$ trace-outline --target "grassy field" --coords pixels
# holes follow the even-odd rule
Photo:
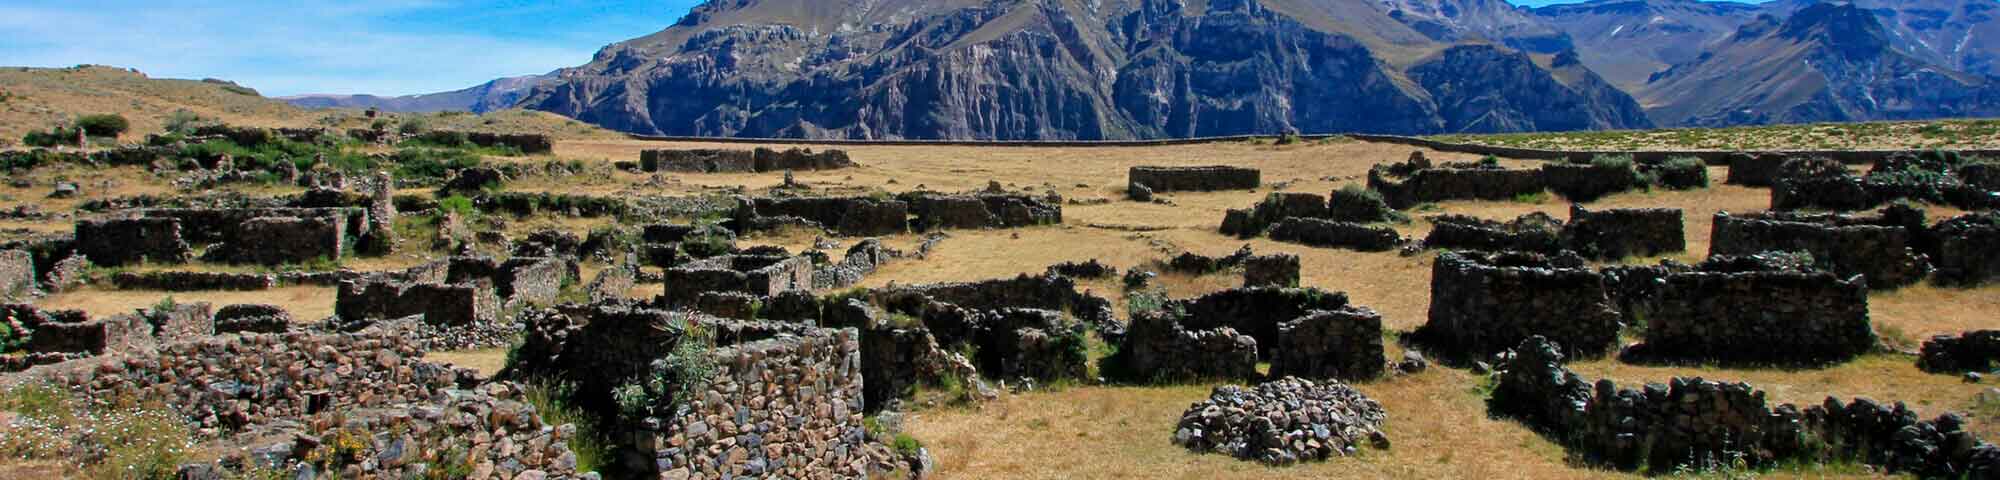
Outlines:
[[[1556,150],[1841,150],[1952,149],[2000,149],[2000,120],[1975,119],[1908,122],[1839,123],[1721,128],[1696,128],[1655,130],[1473,135],[1442,135],[1429,137],[1440,141]]]
[[[1039,272],[1052,263],[1098,259],[1122,270],[1188,251],[1220,256],[1247,244],[1262,253],[1297,253],[1304,262],[1303,285],[1347,293],[1355,303],[1377,309],[1391,331],[1408,331],[1426,322],[1433,254],[1360,253],[1222,236],[1216,231],[1226,209],[1248,207],[1274,191],[1325,193],[1362,181],[1369,166],[1408,158],[1411,147],[1337,140],[1282,146],[1261,142],[1114,148],[844,146],[860,168],[794,174],[816,193],[844,195],[922,190],[969,192],[995,182],[1011,190],[1057,194],[1068,201],[1063,225],[1007,230],[953,231],[927,259],[895,261],[867,278],[862,286],[976,280]],[[1578,465],[1557,445],[1514,422],[1488,418],[1479,392],[1484,380],[1463,370],[1434,368],[1427,373],[1358,384],[1388,409],[1391,450],[1277,470],[1220,456],[1191,454],[1167,441],[1181,410],[1205,397],[1213,384],[1143,387],[1089,385],[1015,395],[975,407],[934,408],[915,412],[906,426],[939,460],[938,478],[1600,478],[1632,476]],[[753,148],[751,144],[638,142],[540,113],[501,112],[482,116],[451,114],[423,116],[432,128],[542,131],[562,137],[553,156],[487,159],[529,166],[577,160],[588,167],[586,175],[530,175],[508,184],[508,190],[638,197],[763,193],[783,182],[784,174],[641,174],[612,170],[609,162],[638,160],[640,150],[662,148]],[[1638,366],[1598,359],[1573,366],[1586,376],[1612,378],[1626,384],[1686,375],[1751,382],[1782,401],[1815,402],[1827,395],[1907,402],[1928,416],[1947,411],[1972,411],[1972,427],[1990,438],[2000,438],[2000,420],[1970,406],[1973,396],[1987,386],[1961,383],[1956,376],[1919,373],[1908,355],[1878,354],[1826,369],[1792,370]],[[1784,127],[1790,130],[1665,131],[1458,138],[1513,145],[1572,148],[1903,148],[1939,128],[1938,146],[2000,146],[2000,124],[1944,122],[1935,128],[1914,124]],[[1870,295],[1877,330],[1904,343],[1938,333],[1992,327],[1993,311],[2000,311],[2000,287],[1961,289],[1922,285]],[[0,88],[10,92],[3,129],[103,108],[139,115],[169,115],[179,104],[153,98],[230,93],[215,83],[172,84],[190,91],[79,92],[10,77],[0,73]],[[31,187],[0,186],[0,209],[33,204],[51,212],[74,214],[82,201],[138,194],[174,194],[171,179],[131,167],[99,170],[59,166],[16,175]],[[1667,207],[1684,209],[1689,252],[1667,258],[1692,261],[1706,255],[1712,214],[1763,210],[1769,206],[1769,191],[1718,184],[1706,190],[1626,192],[1589,203],[1590,208]],[[1134,165],[1236,165],[1262,168],[1266,187],[1257,191],[1163,194],[1166,204],[1123,202],[1126,170]],[[255,101],[229,102],[197,98],[192,108],[257,125],[365,125],[357,112],[307,112]],[[273,303],[310,322],[331,314],[333,290],[321,287],[291,287],[265,292],[171,293],[177,302]],[[1539,211],[1566,219],[1569,206],[1558,198],[1534,202],[1444,202],[1417,213],[1415,222],[1394,226],[1406,236],[1421,237],[1431,228],[1422,215],[1460,213],[1498,219]],[[152,305],[169,293],[88,288],[41,299],[37,304],[107,315]],[[582,233],[613,220],[539,216],[503,219],[511,236],[546,227]],[[1171,295],[1186,297],[1237,286],[1240,276],[1164,276]],[[504,351],[437,353],[431,358],[492,373]],[[439,253],[414,249],[390,258],[356,260],[343,266],[359,270],[398,269]],[[114,96],[132,104],[83,102],[60,112],[24,113],[39,102],[68,102],[59,95]],[[744,244],[778,244],[796,250],[813,242],[814,233],[796,231],[746,237]],[[75,218],[0,222],[0,228],[65,232]],[[44,200],[50,182],[79,181],[85,192],[78,200]],[[1869,476],[1868,471],[1839,469],[1772,472],[1781,477]],[[292,187],[232,186],[218,189],[264,195],[296,193]],[[1120,290],[1114,280],[1085,282],[1096,294],[1117,298]],[[923,239],[907,234],[885,239],[893,248],[912,249]],[[1434,161],[1472,161],[1474,156],[1426,151]],[[122,78],[133,74],[89,68],[72,74]],[[631,296],[655,296],[662,285],[640,285]],[[135,118],[141,134],[159,123]],[[1933,207],[1933,217],[1958,213]],[[585,265],[585,277],[602,266]],[[39,76],[71,75],[41,70]]]

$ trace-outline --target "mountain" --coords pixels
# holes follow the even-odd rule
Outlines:
[[[647,134],[754,137],[1020,139],[1118,139],[1202,136],[1289,131],[1419,133],[1636,128],[1652,125],[1631,98],[1574,60],[1556,68],[1549,53],[1568,51],[1562,33],[1497,0],[710,0],[661,32],[604,47],[589,64],[557,71],[552,80],[534,87],[519,104],[623,131]]]
[[[1565,34],[1574,41],[1582,63],[1626,91],[1641,95],[1650,76],[1674,65],[1694,60],[1702,54],[1708,45],[1730,35],[1740,26],[1767,11],[1768,7],[1744,3],[1691,0],[1599,0],[1582,3],[1554,5],[1533,9],[1532,14]]]
[[[360,109],[373,108],[388,112],[409,113],[423,113],[445,111],[466,111],[481,113],[505,109],[514,106],[533,87],[551,78],[550,74],[502,78],[465,89],[439,93],[390,97],[364,95],[311,94],[279,98],[301,108],[345,108]]]
[[[1867,10],[1878,18],[1889,31],[1891,43],[1901,50],[1923,60],[1966,72],[1983,75],[2000,75],[2000,31],[2000,23],[1996,18],[2000,5],[1992,0],[1850,0],[1851,4]],[[1786,14],[1826,1],[1822,0],[1778,0],[1766,5],[1772,13]]]
[[[1755,124],[1912,119],[2000,115],[2000,93],[1992,78],[1961,72],[1896,47],[1899,43],[1894,31],[1869,10],[1849,3],[1817,3],[1798,9],[1785,19],[1769,14],[1760,15],[1710,47],[1700,57],[1657,74],[1640,96],[1653,119],[1662,124],[1708,126]]]

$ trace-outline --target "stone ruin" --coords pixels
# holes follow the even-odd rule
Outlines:
[[[897,197],[908,206],[909,212],[913,217],[909,222],[912,231],[932,231],[942,229],[981,229],[1018,228],[1063,223],[1062,203],[1059,198],[1051,199],[1020,194],[998,193],[977,193],[953,195],[925,192],[908,192]]]
[[[1474,360],[1504,351],[1531,336],[1539,335],[1561,340],[1570,356],[1599,357],[1612,351],[1622,325],[1600,274],[1584,267],[1581,257],[1512,252],[1495,253],[1449,252],[1439,255],[1433,266],[1429,321],[1413,333],[1413,340],[1428,347],[1426,351],[1453,361]]]
[[[737,207],[730,215],[736,231],[743,232],[765,229],[758,227],[795,224],[792,220],[803,220],[821,228],[843,236],[868,237],[900,234],[909,232],[910,205],[904,201],[889,199],[881,200],[865,197],[766,197],[740,200]]]
[[[460,349],[507,345],[520,327],[516,319],[503,318],[503,311],[553,303],[566,283],[575,278],[574,266],[565,261],[545,258],[515,258],[504,261],[486,257],[456,257],[395,272],[339,282],[335,306],[336,321],[327,327],[339,331],[352,331],[379,325],[419,338],[425,348]]]
[[[809,291],[813,288],[815,269],[810,258],[799,256],[724,255],[690,262],[666,270],[665,290],[660,299],[660,305],[689,305],[704,293],[743,293],[757,298],[770,297],[793,291]]]
[[[863,429],[862,337],[857,331],[768,322],[737,322],[696,314],[597,304],[530,312],[530,333],[506,376],[524,378],[564,378],[574,383],[569,403],[595,415],[598,428],[612,441],[614,467],[631,474],[667,478],[702,478],[780,476],[801,478],[817,472],[844,477],[863,477],[901,461]]]
[[[1879,216],[1870,217],[1782,212],[1739,214],[1719,211],[1714,217],[1710,255],[1747,255],[1770,251],[1807,252],[1821,265],[1842,276],[1863,275],[1869,288],[1892,289],[1916,283],[1928,276],[1931,270],[1928,257],[1922,251],[1924,213],[1920,210],[1892,207]]]
[[[1604,270],[1605,281],[1619,305],[1626,323],[1645,326],[1644,342],[1624,352],[1629,361],[1712,361],[1740,364],[1810,365],[1851,359],[1875,348],[1877,338],[1870,323],[1867,286],[1853,279],[1815,270],[1774,258],[1716,256],[1695,267],[1668,261],[1657,267],[1611,267]]]
[[[1182,414],[1172,438],[1174,443],[1199,453],[1208,452],[1222,453],[1243,460],[1255,460],[1270,466],[1286,466],[1296,463],[1357,455],[1360,447],[1367,445],[1380,449],[1388,448],[1389,442],[1381,430],[1388,415],[1379,404],[1360,392],[1338,381],[1315,382],[1290,376],[1248,388],[1232,385],[1216,387],[1206,401],[1194,404]]]
[[[2000,474],[2000,448],[1986,443],[1964,429],[1966,420],[1953,413],[1931,420],[1922,420],[1904,404],[1885,405],[1864,397],[1845,402],[1830,397],[1820,405],[1769,404],[1764,393],[1748,385],[1677,377],[1667,384],[1649,384],[1638,390],[1622,388],[1606,378],[1593,384],[1563,366],[1563,347],[1538,336],[1525,339],[1514,349],[1487,403],[1493,415],[1518,419],[1591,462],[1626,470],[1669,471],[1740,465],[1753,469],[1796,460],[1810,461],[1850,458],[1888,470],[1932,478],[1990,478]]]
[[[1771,210],[1815,209],[1851,211],[1872,209],[1895,201],[1911,201],[1952,206],[1966,210],[1988,210],[2000,207],[2000,193],[1990,181],[1990,167],[1961,158],[1954,152],[1925,152],[1920,155],[1896,155],[1880,159],[1866,175],[1855,175],[1839,162],[1826,158],[1793,159],[1782,165],[1773,180]]]
[[[1791,159],[1784,154],[1766,153],[1758,154],[1736,153],[1728,158],[1729,171],[1726,184],[1756,187],[1769,187],[1773,185],[1783,164]]]
[[[1244,288],[1265,287],[1294,288],[1299,287],[1301,275],[1301,260],[1299,256],[1290,254],[1250,256],[1244,260]]]
[[[1975,285],[2000,280],[2000,213],[1987,212],[1969,214],[1940,222],[1931,228],[1928,242],[1935,247],[1930,250],[1930,258],[1935,265],[1935,278],[1942,283],[1957,285]]]
[[[1433,228],[1421,245],[1429,249],[1459,249],[1494,252],[1519,251],[1549,254],[1571,251],[1590,259],[1611,260],[1635,256],[1651,256],[1685,251],[1686,247],[1682,212],[1677,209],[1611,209],[1593,212],[1573,203],[1570,209],[1570,221],[1566,223],[1542,212],[1533,212],[1504,223],[1461,215],[1441,215],[1430,218]]]
[[[647,172],[712,173],[754,173],[799,170],[831,170],[857,167],[844,150],[832,150],[816,153],[809,149],[794,148],[782,152],[763,148],[752,150],[726,150],[704,149],[682,150],[645,150],[641,152],[640,169]]]
[[[1383,226],[1367,225],[1349,222],[1338,222],[1315,218],[1304,218],[1294,217],[1285,219],[1268,230],[1272,240],[1325,248],[1343,248],[1368,252],[1389,251],[1403,244],[1404,240],[1395,229]]]
[[[1388,204],[1397,209],[1405,209],[1424,203],[1451,200],[1474,200],[1507,201],[1521,196],[1538,194],[1548,189],[1538,171],[1502,169],[1497,166],[1461,168],[1432,168],[1427,161],[1421,164],[1401,163],[1387,166],[1377,165],[1368,173],[1368,189],[1381,193]]]
[[[284,333],[290,330],[294,322],[293,318],[289,312],[278,306],[262,304],[231,304],[217,310],[214,317],[215,332],[219,334],[242,333],[256,333],[269,334]]]
[[[1368,308],[1349,305],[1345,294],[1310,289],[1284,288],[1245,288],[1218,292],[1191,299],[1171,300],[1154,310],[1134,312],[1117,356],[1112,360],[1131,381],[1174,381],[1205,378],[1250,378],[1259,360],[1270,360],[1272,376],[1294,375],[1308,378],[1373,379],[1384,372],[1381,316]]]
[[[305,478],[331,474],[349,478],[413,478],[455,462],[472,470],[510,478],[576,478],[576,457],[565,444],[574,427],[544,424],[514,384],[495,384],[467,391],[470,374],[420,360],[423,352],[406,339],[376,329],[353,334],[222,335],[177,341],[146,349],[28,370],[15,380],[43,382],[107,404],[156,399],[193,424],[200,441],[222,453],[222,459],[181,465],[176,478],[220,478],[252,468]]]
[[[1937,335],[1925,341],[1921,347],[1917,366],[1924,371],[1938,373],[1959,373],[1963,372],[1986,373],[1995,371],[1996,365],[2000,365],[2000,330],[1975,330],[1956,335]]]
[[[1219,232],[1244,238],[1253,238],[1264,234],[1274,226],[1292,219],[1318,220],[1356,226],[1348,228],[1378,228],[1359,225],[1395,221],[1402,219],[1379,195],[1355,188],[1344,188],[1333,192],[1331,197],[1322,197],[1316,194],[1291,192],[1273,192],[1250,209],[1232,209],[1226,212]],[[1310,230],[1294,225],[1293,231]]]
[[[194,259],[195,245],[209,245],[203,259],[216,262],[273,265],[304,263],[319,260],[339,260],[352,254],[346,245],[386,246],[393,231],[379,230],[380,222],[372,220],[368,208],[355,207],[315,208],[270,207],[241,208],[160,208],[129,211],[124,218],[77,221],[74,250],[96,265],[119,266],[135,263],[183,263]]]
[[[85,220],[76,223],[76,251],[97,265],[112,267],[138,263],[185,263],[193,258],[193,250],[182,234],[182,226],[178,220],[169,218],[139,218],[133,219]]]
[[[9,249],[0,251],[0,301],[10,302],[24,301],[41,293],[41,283],[36,271],[33,254],[25,250]]]
[[[1135,166],[1130,169],[1128,175],[1128,190],[1144,190],[1160,193],[1179,191],[1255,190],[1261,186],[1261,173],[1258,169],[1225,166],[1166,167],[1162,166]]]

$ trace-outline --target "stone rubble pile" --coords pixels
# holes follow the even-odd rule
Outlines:
[[[1214,452],[1277,466],[1355,455],[1364,445],[1384,450],[1390,445],[1382,430],[1387,414],[1378,403],[1352,388],[1337,381],[1315,382],[1289,376],[1249,388],[1232,385],[1215,387],[1208,400],[1193,405],[1183,413],[1172,437],[1173,442],[1196,452]]]

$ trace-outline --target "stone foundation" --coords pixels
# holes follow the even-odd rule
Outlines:
[[[1723,266],[1734,261],[1726,257],[1716,257],[1702,266],[1692,267],[1672,265],[1649,268],[1659,271],[1633,275],[1633,266],[1606,270],[1616,286],[1629,281],[1639,284],[1614,288],[1622,297],[1627,321],[1645,323],[1645,341],[1627,354],[1635,360],[1713,361],[1737,364],[1809,365],[1850,359],[1871,350],[1877,342],[1869,320],[1867,287],[1829,273],[1784,269],[1742,269]]]
[[[739,226],[748,224],[759,218],[780,217],[796,217],[810,221],[841,235],[863,237],[893,235],[909,231],[908,219],[911,207],[905,202],[894,200],[878,200],[867,198],[806,197],[802,198],[760,198],[742,203],[732,215]]]
[[[642,150],[639,166],[644,171],[653,172],[708,173],[744,173],[795,170],[830,170],[857,166],[844,151],[836,149],[814,154],[811,150],[793,149],[782,152],[761,148],[752,151],[702,149],[692,150]]]
[[[1389,170],[1377,168],[1370,171],[1368,179],[1369,189],[1380,192],[1392,208],[1404,209],[1423,203],[1453,200],[1474,200],[1509,201],[1520,196],[1538,194],[1547,189],[1540,172],[1532,170],[1479,169],[1436,168],[1418,170],[1402,180],[1392,179]]]
[[[1013,194],[992,194],[948,195],[914,192],[901,195],[899,199],[909,205],[909,211],[915,217],[910,221],[916,230],[1015,228],[1062,223],[1062,206],[1060,202],[1049,202],[1037,197]]]
[[[1958,336],[1938,335],[1924,342],[1921,348],[1917,365],[1926,372],[1947,373],[1973,372],[1982,374],[1992,372],[2000,358],[2000,330],[1977,330],[1964,332]]]
[[[2000,280],[2000,214],[1990,213],[1970,214],[1944,221],[1931,228],[1930,235],[1937,246],[1931,259],[1936,265],[1936,278],[1943,283],[1958,285],[1975,285]]]
[[[1676,209],[1615,209],[1593,212],[1573,204],[1570,210],[1570,219],[1563,229],[1563,239],[1569,248],[1588,258],[1612,260],[1629,257],[1646,257],[1686,251],[1686,245],[1682,210]]]
[[[179,220],[165,218],[141,218],[137,219],[95,220],[79,221],[76,225],[76,249],[96,265],[112,267],[144,262],[159,263],[184,263],[192,259],[193,253],[188,241],[182,237],[183,228]]]
[[[1324,248],[1342,248],[1368,252],[1392,250],[1403,243],[1401,236],[1392,228],[1326,220],[1314,218],[1288,218],[1271,228],[1269,233],[1272,240],[1295,243]]]
[[[1865,277],[1869,287],[1879,289],[1897,288],[1921,281],[1930,273],[1928,257],[1919,253],[1917,240],[1909,229],[1899,224],[1907,222],[1893,213],[1877,218],[1863,218],[1827,215],[1774,212],[1751,214],[1734,214],[1719,212],[1714,216],[1710,255],[1747,255],[1770,251],[1800,251],[1810,253],[1819,264],[1842,276],[1860,275]],[[1922,212],[1915,212],[1915,223],[1921,224]]]

